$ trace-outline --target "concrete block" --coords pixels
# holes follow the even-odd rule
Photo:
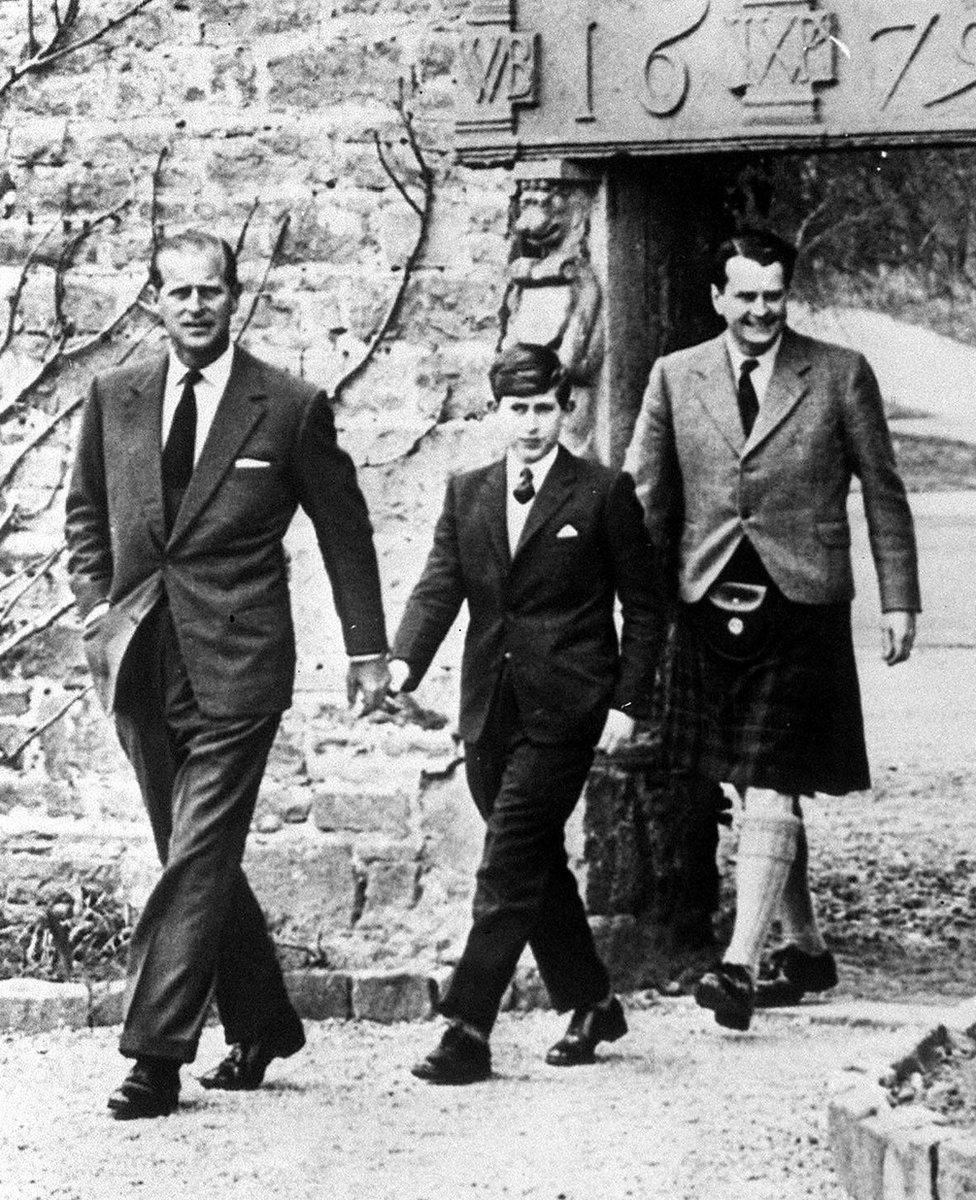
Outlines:
[[[92,985],[89,1003],[88,1023],[93,1027],[112,1026],[122,1023],[124,1012],[125,980],[114,980],[103,983],[96,983]]]
[[[300,1016],[312,1020],[335,1019],[349,1019],[352,1015],[351,979],[348,973],[311,969],[286,972],[285,982],[290,997]]]
[[[946,1138],[940,1145],[938,1151],[938,1166],[935,1195],[941,1200],[972,1200],[976,1195],[976,1138],[970,1135],[958,1134]]]
[[[372,973],[361,972],[352,975],[352,1013],[355,1018],[385,1023],[426,1020],[434,1016],[436,999],[436,985],[428,973],[396,972]]]
[[[55,983],[31,979],[0,980],[0,1028],[30,1034],[43,1032],[62,1027],[77,1029],[88,1025],[89,990],[83,985],[74,983]]]

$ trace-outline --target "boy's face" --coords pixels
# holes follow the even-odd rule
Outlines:
[[[545,393],[524,397],[501,396],[498,401],[497,417],[505,423],[508,446],[518,461],[528,465],[538,461],[551,451],[558,441],[565,413],[559,404],[553,390]]]

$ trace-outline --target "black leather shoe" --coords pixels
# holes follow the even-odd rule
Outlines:
[[[462,1085],[485,1080],[491,1075],[491,1057],[489,1044],[469,1034],[460,1025],[450,1025],[444,1033],[439,1045],[422,1060],[410,1068],[413,1075],[431,1084],[452,1085]]]
[[[225,1058],[212,1069],[197,1079],[205,1089],[235,1090],[254,1090],[262,1084],[267,1067],[273,1059],[289,1057],[299,1051],[305,1044],[304,1030],[296,1017],[295,1027],[287,1032],[270,1035],[253,1042],[242,1042],[234,1044]]]
[[[180,1086],[178,1061],[151,1058],[137,1058],[134,1066],[120,1085],[109,1097],[108,1106],[114,1118],[120,1120],[151,1118],[168,1115],[177,1108]]]
[[[605,1008],[597,1006],[575,1010],[564,1036],[551,1047],[544,1058],[548,1064],[558,1066],[571,1066],[592,1063],[596,1060],[594,1052],[598,1043],[602,1041],[613,1042],[627,1033],[627,1025],[622,1005],[617,997],[613,997],[611,1003]]]
[[[699,1006],[713,1011],[718,1025],[743,1032],[749,1028],[755,1004],[755,989],[749,969],[739,964],[721,962],[716,964],[702,976],[695,988],[694,999]]]
[[[828,949],[817,955],[808,954],[792,943],[770,953],[766,977],[757,982],[755,994],[755,1007],[766,1008],[791,1006],[799,1003],[806,992],[826,992],[838,984],[836,964],[833,956]]]

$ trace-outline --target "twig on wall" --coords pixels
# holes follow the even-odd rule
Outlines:
[[[63,543],[46,556],[41,563],[35,566],[25,567],[9,580],[5,581],[0,590],[6,590],[20,580],[20,585],[0,612],[0,628],[4,625],[18,604],[28,592],[34,588],[63,553],[66,547]]]
[[[74,599],[63,602],[50,611],[17,631],[0,643],[0,661],[22,645],[54,624],[63,616],[74,607]]]
[[[286,211],[280,219],[278,232],[262,276],[259,286],[255,289],[250,306],[234,338],[235,342],[239,340],[247,330],[255,315],[259,304],[265,294],[265,290],[270,273],[282,253],[289,232],[291,217],[290,211]]]
[[[419,223],[414,245],[402,265],[398,287],[383,319],[370,338],[359,361],[343,375],[333,389],[333,399],[336,404],[340,402],[346,389],[364,372],[397,320],[415,269],[425,250],[430,228],[434,200],[435,176],[420,147],[413,124],[412,118],[401,99],[395,105],[405,132],[407,142],[419,170],[421,179],[421,199],[419,203],[410,195],[403,180],[396,174],[382,149],[378,136],[374,134],[380,163],[398,192],[417,215]]]
[[[93,685],[89,684],[77,692],[50,717],[35,729],[30,730],[28,734],[19,744],[9,751],[2,752],[2,760],[8,763],[15,762],[23,752],[29,746],[63,718],[72,707],[78,703],[93,690]]]
[[[91,34],[73,41],[68,40],[78,21],[80,4],[78,0],[69,0],[64,12],[60,13],[58,7],[54,5],[55,31],[46,44],[42,45],[38,42],[32,2],[28,6],[28,29],[26,55],[21,61],[7,68],[7,77],[0,84],[0,98],[16,84],[27,75],[40,74],[56,62],[84,48],[102,40],[115,30],[136,16],[151,4],[154,0],[139,0],[116,17],[107,21]]]

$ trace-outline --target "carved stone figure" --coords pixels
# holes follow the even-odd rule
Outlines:
[[[591,448],[595,395],[603,353],[602,290],[589,258],[588,235],[592,193],[585,185],[547,180],[522,181],[515,202],[511,231],[512,249],[500,319],[499,350],[521,341],[554,347],[573,385],[574,411],[564,427],[564,439],[575,453],[585,453]]]

